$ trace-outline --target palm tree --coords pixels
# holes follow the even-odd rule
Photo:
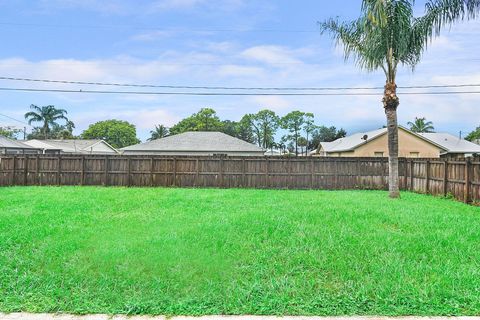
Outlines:
[[[386,81],[384,89],[383,105],[387,120],[389,157],[389,192],[391,198],[399,198],[398,151],[398,134],[397,111],[399,100],[397,93],[396,77],[399,64],[413,68],[420,62],[423,53],[432,39],[440,34],[442,28],[460,20],[474,19],[480,13],[480,0],[427,0],[425,14],[419,17],[414,17],[414,0],[363,0],[360,19],[349,22],[340,22],[334,18],[320,24],[322,33],[329,32],[337,43],[343,46],[345,59],[352,57],[359,67],[371,72],[381,70],[385,73]]]
[[[415,122],[408,122],[407,125],[409,126],[411,131],[419,133],[429,133],[434,132],[434,128],[433,123],[434,122],[428,121],[427,122],[425,117],[421,118],[416,117],[414,121]]]
[[[45,139],[48,139],[48,135],[50,131],[50,126],[58,125],[57,120],[63,119],[69,123],[67,116],[66,118],[67,111],[63,109],[58,109],[54,107],[56,106],[51,105],[39,107],[33,104],[29,107],[34,111],[27,112],[25,115],[25,119],[27,119],[30,126],[34,122],[39,122],[43,124],[40,130],[44,136]]]
[[[147,140],[152,141],[158,139],[163,138],[169,135],[169,129],[163,125],[156,125],[154,130],[150,131],[151,137]]]

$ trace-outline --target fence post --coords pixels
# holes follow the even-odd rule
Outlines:
[[[150,159],[150,186],[153,187],[154,183],[154,160],[153,155]]]
[[[408,188],[408,165],[407,158],[404,158],[403,165],[404,163],[404,173],[403,186],[403,188],[405,192]]]
[[[314,182],[315,170],[314,166],[315,168],[315,163],[313,157],[310,159],[311,175],[311,183],[310,188],[313,189],[314,189]]]
[[[414,165],[415,163],[413,159],[412,159],[410,163],[410,190],[413,191],[414,191]]]
[[[199,184],[199,160],[197,157],[196,161],[196,165],[195,180],[195,186],[198,186]]]
[[[429,194],[430,192],[430,160],[426,160],[426,194]]]
[[[470,194],[471,172],[471,161],[468,157],[465,162],[465,176],[464,195],[464,201],[465,203],[469,203],[470,201]]]
[[[174,186],[177,186],[177,159],[175,156],[174,161],[174,180],[173,182]]]
[[[448,159],[445,159],[444,164],[444,169],[443,186],[443,193],[446,198],[448,191]]]
[[[388,190],[389,188],[389,175],[390,169],[389,164],[390,166],[389,159],[387,158],[382,158],[381,162],[382,166],[382,173],[384,185],[384,191],[385,189]]]
[[[219,161],[219,184],[220,188],[222,188],[224,187],[223,168],[224,163],[223,158],[222,156]]]
[[[56,180],[56,184],[59,185],[60,185],[61,179],[60,175],[61,173],[61,157],[59,154],[57,164]]]
[[[36,167],[35,171],[37,179],[37,184],[40,185],[41,185],[40,170],[40,158],[38,154],[36,157]]]
[[[131,185],[131,157],[129,156],[127,156],[127,186],[130,187]]]
[[[270,183],[269,168],[270,162],[268,157],[265,159],[266,163],[266,171],[265,178],[266,184],[266,188],[269,188],[270,187]]]
[[[338,188],[338,163],[337,159],[334,159],[334,189],[337,190]]]
[[[358,157],[355,162],[356,178],[356,189],[364,189],[361,173],[361,169],[360,160]]]
[[[12,178],[12,185],[16,185],[16,157],[14,154],[12,157],[13,161],[13,165]]]
[[[108,166],[109,162],[108,160],[108,156],[105,156],[104,163],[104,186],[108,186],[108,173],[109,169]],[[130,165],[129,166],[130,168]]]
[[[25,187],[28,183],[28,156],[26,155],[24,155],[24,172],[23,181],[23,183]]]
[[[246,161],[244,157],[242,159],[242,184],[244,188],[245,188],[247,184],[246,181]]]
[[[288,176],[287,185],[287,189],[290,189],[291,188],[292,172],[292,162],[290,156],[287,161],[288,161]]]
[[[85,155],[82,155],[81,160],[81,170],[80,185],[84,185],[85,183]]]

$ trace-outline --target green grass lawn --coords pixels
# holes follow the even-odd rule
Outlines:
[[[138,189],[82,187],[0,187],[0,312],[28,311],[38,312],[108,313],[188,315],[215,314],[366,315],[480,315],[480,208],[429,196],[405,193],[400,201],[388,199],[384,191],[299,191],[180,189]]]

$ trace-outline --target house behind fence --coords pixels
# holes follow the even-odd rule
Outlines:
[[[6,137],[2,136],[0,136],[0,155],[17,154],[37,154],[41,152],[40,148],[36,148],[16,140],[10,139]]]
[[[407,158],[462,158],[478,154],[480,154],[480,146],[473,143],[446,133],[416,133],[400,126],[398,132],[399,156]],[[317,151],[311,154],[314,156],[357,157],[387,157],[389,153],[388,150],[388,144],[387,129],[383,128],[377,130],[355,134],[329,142],[321,142]]]
[[[174,135],[159,139],[127,147],[121,149],[121,152],[126,155],[146,155],[189,156],[212,156],[216,155],[231,156],[263,156],[265,152],[262,148],[242,140],[220,132],[186,132],[176,135]]]
[[[93,140],[71,139],[67,139],[55,140],[51,139],[43,140],[31,139],[23,142],[30,146],[41,150],[41,153],[46,154],[98,154],[113,155],[118,153],[118,151],[105,141],[101,140]]]

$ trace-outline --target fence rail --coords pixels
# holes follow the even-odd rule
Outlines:
[[[20,156],[0,156],[0,186],[27,185],[80,185],[194,187],[242,188],[301,189],[388,189],[388,160],[384,158],[285,158],[263,157],[184,157],[148,156],[95,156],[85,155],[65,156],[22,155]],[[400,186],[403,190],[440,195],[451,195],[464,202],[480,202],[480,160],[407,159],[401,158],[400,163]]]

